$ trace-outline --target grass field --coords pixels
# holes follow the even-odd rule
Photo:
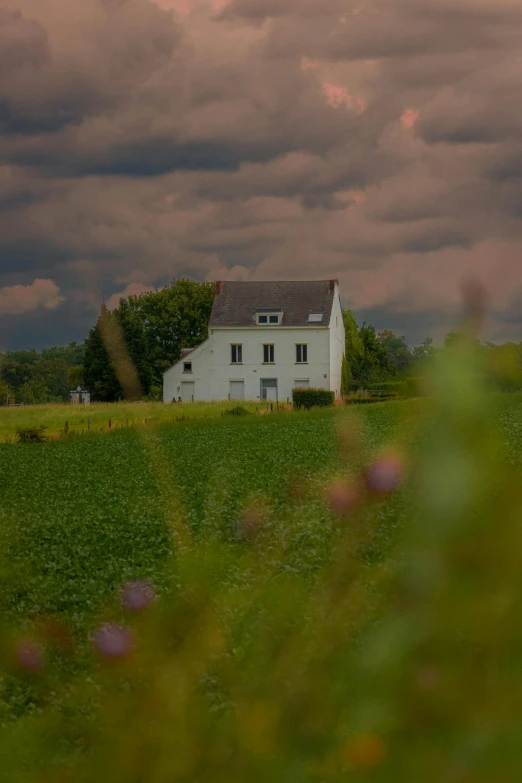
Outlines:
[[[38,444],[0,446],[0,732],[1,780],[35,783],[51,780],[123,783],[169,783],[175,781],[257,782],[324,781],[468,781],[513,780],[520,738],[515,728],[522,663],[517,641],[510,636],[522,607],[519,584],[522,441],[522,396],[482,395],[468,383],[463,360],[450,374],[442,366],[435,379],[440,399],[385,403],[355,411],[336,410],[164,423]],[[357,489],[386,443],[401,448],[400,483],[375,492],[360,488],[354,506],[339,514],[331,481],[336,476]],[[93,647],[92,635],[106,622],[129,630],[136,642],[118,661]],[[160,598],[147,612],[134,618],[120,605],[119,588],[133,579],[152,585]],[[8,657],[14,641],[29,638],[46,657],[29,665]]]
[[[119,403],[92,403],[87,406],[63,404],[51,405],[40,405],[13,407],[0,406],[0,442],[12,442],[16,440],[16,432],[18,428],[46,426],[45,434],[49,436],[57,435],[63,432],[67,421],[70,433],[82,433],[88,431],[88,426],[92,432],[107,431],[110,419],[113,428],[129,426],[167,422],[183,417],[198,418],[213,418],[221,415],[223,411],[236,406],[237,402],[221,402],[166,404],[159,402],[144,402],[134,403],[123,402]],[[264,410],[264,406],[254,402],[244,401],[240,404],[254,413],[256,408]]]

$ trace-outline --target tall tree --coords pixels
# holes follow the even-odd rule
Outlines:
[[[208,336],[208,327],[215,291],[215,283],[201,283],[185,279],[179,279],[159,291],[137,296],[129,297],[128,302],[129,308],[141,314],[147,347],[147,354],[152,370],[153,377],[152,382],[161,385],[163,372],[180,359],[182,348],[194,347],[204,341]]]
[[[141,395],[146,396],[154,385],[161,386],[163,372],[181,357],[181,348],[199,345],[208,335],[208,326],[215,290],[215,283],[200,283],[181,278],[159,291],[121,299],[118,307],[111,313],[105,308],[86,341],[85,366],[85,384],[90,389],[94,399],[105,400],[120,399],[129,393],[121,376],[122,368],[128,380],[133,371],[137,374]],[[137,384],[132,380],[132,397],[137,394]]]
[[[119,306],[114,313],[115,320],[121,332],[126,353],[125,361],[129,361],[135,369],[139,383],[139,396],[144,396],[149,393],[152,384],[154,372],[147,340],[146,328],[147,322],[140,311],[133,308],[127,299],[122,299]],[[132,393],[128,389],[124,389],[127,396]],[[123,383],[118,371],[116,373],[121,383]],[[137,388],[133,396],[138,396]],[[133,383],[136,385],[136,378]]]
[[[342,385],[345,393],[354,382],[357,377],[359,376],[364,358],[364,346],[360,335],[358,326],[354,314],[347,309],[342,312],[345,331],[345,360],[342,371]]]
[[[387,354],[392,370],[395,374],[400,374],[404,372],[412,365],[413,359],[412,353],[408,347],[403,336],[397,336],[392,330],[383,330],[378,333],[377,338],[378,342],[383,346]]]
[[[435,355],[436,351],[433,345],[433,340],[431,337],[427,337],[427,338],[413,349],[412,353],[414,360],[416,363],[424,361],[429,358]]]
[[[364,353],[357,380],[358,385],[361,386],[378,383],[386,380],[395,373],[394,372],[385,347],[378,341],[374,326],[363,324],[358,332],[363,343]]]
[[[110,312],[103,306],[95,326],[90,331],[85,346],[84,371],[85,385],[90,391],[93,401],[111,402],[123,399],[123,391],[117,377],[103,338],[104,325],[110,317]]]

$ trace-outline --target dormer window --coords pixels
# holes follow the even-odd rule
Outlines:
[[[258,325],[279,325],[281,322],[283,313],[280,311],[274,311],[272,312],[266,311],[256,313],[256,320]]]
[[[323,314],[321,313],[310,313],[308,317],[308,322],[311,323],[322,323],[323,318]]]

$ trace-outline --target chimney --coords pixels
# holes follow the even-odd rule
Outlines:
[[[333,293],[335,289],[335,285],[338,281],[334,279],[335,280],[330,280],[329,283],[330,293]]]
[[[221,293],[222,287],[222,282],[220,281],[216,281],[216,286],[215,291],[216,295],[219,295]]]

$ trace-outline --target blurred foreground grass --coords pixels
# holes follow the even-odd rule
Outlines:
[[[12,781],[108,781],[112,783],[356,781],[462,781],[468,783],[518,781],[522,775],[522,660],[519,625],[522,603],[521,400],[483,393],[476,375],[472,345],[463,340],[437,362],[426,381],[432,397],[424,402],[376,406],[370,410],[272,417],[263,420],[194,424],[87,440],[91,456],[72,442],[3,449],[4,471],[12,465],[15,489],[4,479],[3,529],[7,556],[1,593],[5,601],[2,676],[1,779]],[[97,468],[103,490],[79,491],[80,461],[87,476]],[[121,593],[112,588],[131,579],[141,580]],[[33,476],[33,487],[19,481],[20,475]],[[52,503],[44,500],[52,485]],[[113,449],[102,454],[102,441]]]

